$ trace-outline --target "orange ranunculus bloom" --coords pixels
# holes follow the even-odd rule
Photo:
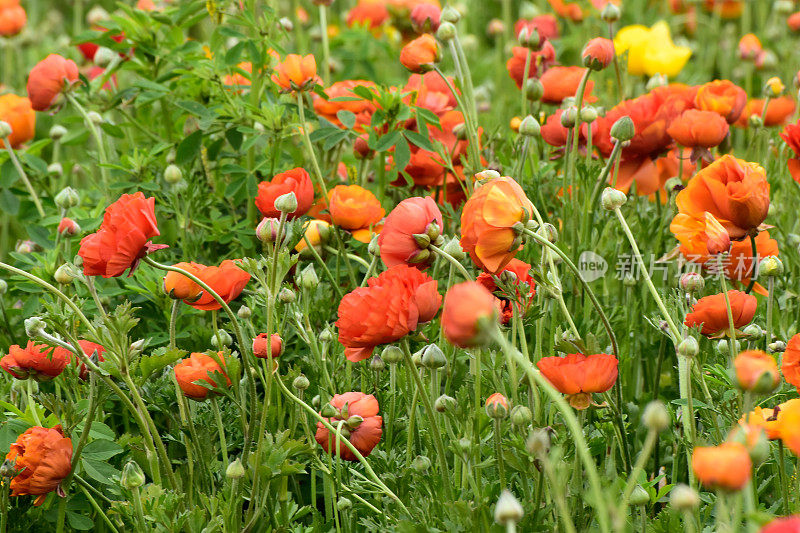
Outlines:
[[[778,417],[782,408],[781,406],[774,408],[764,408],[757,406],[751,412],[743,414],[738,424],[758,427],[764,430],[765,434],[769,440],[774,440],[780,438],[780,429]],[[790,400],[790,402],[800,400]]]
[[[533,51],[525,47],[512,47],[512,57],[507,61],[506,66],[510,77],[516,84],[518,88],[522,89],[524,74],[524,69],[527,59],[528,54],[531,54],[529,65],[528,79],[535,78],[539,78],[555,61],[555,49],[549,41],[545,41],[539,51]]]
[[[681,146],[690,147],[710,148],[719,145],[728,134],[729,129],[728,122],[717,112],[691,109],[683,112],[673,121],[667,129],[667,133]]]
[[[329,192],[329,208],[331,223],[347,230],[357,230],[367,228],[378,223],[384,217],[385,213],[378,200],[372,192],[358,185],[338,185]]]
[[[726,228],[732,239],[742,239],[749,234],[754,234],[767,216],[770,201],[769,196],[770,188],[764,168],[757,164],[738,159],[730,155],[725,155],[697,173],[688,183],[686,188],[677,195],[676,202],[678,212],[698,217],[707,210]]]
[[[356,87],[364,87],[371,89],[376,86],[374,82],[363,80],[344,80],[333,84],[325,90],[325,97],[314,96],[314,109],[316,114],[324,118],[338,127],[344,127],[337,115],[339,111],[351,111],[355,116],[355,124],[354,129],[358,131],[364,131],[364,127],[369,125],[375,109],[374,103],[359,96],[352,90]],[[348,99],[345,101],[333,101],[344,98]]]
[[[441,116],[455,108],[457,104],[456,97],[452,93],[450,89],[438,73],[432,71],[422,74],[411,74],[406,85],[402,89],[402,93],[414,93],[407,96],[405,100],[407,103],[430,110],[436,114]],[[456,84],[453,78],[447,77],[451,84],[455,87]],[[410,126],[415,126],[416,122],[414,121]],[[461,93],[456,89],[459,94]]]
[[[567,67],[563,66],[555,66],[548,69],[540,78],[544,90],[541,101],[545,103],[560,104],[565,98],[572,97],[576,97],[580,82],[587,69],[582,67],[571,66]],[[593,80],[588,80],[585,87],[584,99],[584,103],[594,102],[597,99],[591,95],[594,84]]]
[[[521,19],[517,20],[514,26],[514,35],[518,36],[524,27],[531,33],[535,30],[541,38],[548,40],[559,38],[558,20],[553,14],[542,14],[529,19]]]
[[[250,78],[237,71],[232,74],[225,75],[223,78],[223,86],[234,88],[239,88],[250,87],[251,83]],[[252,62],[242,62],[237,64],[236,68],[249,74],[252,74]]]
[[[349,361],[358,362],[371,356],[375,347],[379,345],[395,342],[416,329],[418,325],[431,321],[438,311],[442,299],[437,290],[438,282],[419,270],[404,264],[400,264],[390,268],[378,276],[368,280],[368,286],[355,289],[343,297],[338,306],[338,319],[335,325],[339,330],[339,341],[345,348],[345,356]]]
[[[763,52],[763,48],[760,40],[754,33],[749,33],[742,36],[738,44],[739,55],[741,59],[749,59],[754,60],[760,56]]]
[[[12,131],[8,138],[13,149],[33,139],[35,133],[35,113],[32,108],[30,100],[26,97],[22,97],[8,93],[0,96],[0,120],[10,124]],[[5,146],[4,140],[0,139],[0,148]]]
[[[117,277],[123,274],[129,267],[131,275],[141,259],[151,252],[166,247],[166,245],[155,245],[148,239],[160,235],[157,225],[154,207],[156,198],[146,198],[140,191],[133,194],[124,194],[106,209],[103,221],[98,231],[86,236],[81,240],[78,254],[83,260],[83,273],[90,276]]]
[[[686,315],[684,324],[689,327],[702,326],[701,333],[708,337],[725,335],[729,333],[729,324],[724,293],[719,293],[704,297],[697,301],[690,312]],[[757,305],[756,297],[737,290],[729,290],[727,292],[732,312],[734,328],[740,328],[750,323],[754,316]]]
[[[196,282],[181,274],[170,270],[163,279],[163,291],[172,298],[178,300],[183,300],[187,303],[191,303],[195,302],[202,296],[203,290]],[[198,277],[204,266],[189,262],[181,262],[172,266],[180,268]]]
[[[531,265],[515,258],[510,261],[496,276],[485,272],[480,273],[476,281],[493,293],[500,303],[501,313],[501,320],[502,324],[508,324],[515,313],[522,309],[523,315],[535,293],[535,282],[530,274]],[[501,283],[504,287],[513,286],[514,290],[513,295],[497,285],[496,278],[500,278]],[[513,276],[509,282],[506,272]]]
[[[782,442],[797,455],[800,455],[800,399],[794,399],[781,404],[776,408],[778,435]]]
[[[78,80],[78,69],[74,61],[68,60],[57,54],[51,54],[34,66],[29,75],[27,85],[27,94],[35,111],[44,111],[50,108],[62,91]]]
[[[0,366],[15,378],[22,380],[32,378],[41,381],[51,380],[61,374],[69,361],[69,357],[63,353],[54,353],[50,347],[42,344],[36,344],[32,341],[28,341],[27,345],[23,348],[17,345],[10,346],[9,353],[0,359]]]
[[[258,358],[267,359],[271,357],[274,359],[280,356],[283,351],[283,343],[282,339],[278,333],[273,333],[268,342],[266,333],[260,333],[253,340],[253,354]]]
[[[317,249],[327,238],[330,228],[330,224],[324,220],[318,219],[312,219],[306,225],[304,231],[304,238],[301,238],[295,247],[295,251],[302,253],[307,248],[309,243]]]
[[[432,70],[434,66],[439,60],[439,47],[434,37],[429,34],[424,34],[410,42],[403,47],[400,54],[400,62],[410,71],[416,73],[423,73]]]
[[[583,10],[581,9],[580,5],[575,2],[566,2],[563,0],[548,0],[548,2],[555,13],[561,17],[569,19],[575,22],[579,22],[583,20],[584,16]]]
[[[703,255],[715,255],[729,251],[731,247],[731,241],[728,233],[710,212],[705,211],[701,216],[688,215],[680,213],[675,216],[669,228],[681,243],[682,249],[697,250]]]
[[[20,5],[19,0],[2,0],[0,3],[0,36],[5,37],[11,37],[18,34],[24,27],[27,21],[27,17],[25,9]]]
[[[297,200],[297,209],[287,215],[290,220],[304,215],[313,205],[314,197],[314,188],[309,174],[305,169],[298,167],[275,175],[270,182],[263,181],[259,183],[255,204],[263,217],[270,217],[279,218],[282,214],[274,205],[275,200],[280,196],[293,192]]]
[[[460,242],[463,249],[467,251],[475,264],[482,269],[491,273],[497,273],[514,257],[520,247],[521,233],[519,226],[526,223],[533,212],[533,206],[517,182],[511,177],[502,177],[490,181],[476,189],[464,206],[461,217],[462,233]]]
[[[30,495],[37,496],[34,505],[38,506],[43,503],[48,493],[55,491],[63,479],[70,473],[73,448],[71,439],[64,437],[61,425],[49,429],[39,426],[31,427],[19,436],[11,445],[5,460],[11,464],[16,473],[10,482],[11,496],[21,496]]]
[[[800,334],[795,334],[789,341],[783,354],[781,364],[781,370],[785,380],[792,385],[796,387],[800,390]]]
[[[726,442],[717,446],[701,447],[696,447],[693,452],[692,459],[692,468],[699,481],[704,485],[713,488],[734,491],[742,489],[750,479],[752,467],[752,463],[748,451],[744,445],[737,442]]]
[[[780,376],[775,359],[770,355],[760,350],[747,350],[739,353],[734,360],[734,366],[738,383],[740,387],[744,390],[764,393],[772,391],[780,381]]]
[[[800,183],[800,120],[797,123],[786,126],[780,136],[784,140],[794,153],[794,157],[788,158],[787,164],[790,174],[795,181]],[[0,116],[2,116],[1,111]]]
[[[58,346],[53,349],[53,359],[64,358],[69,363],[71,362],[76,365],[80,365],[79,372],[79,377],[83,380],[87,380],[89,371],[85,364],[70,351],[62,347]],[[78,344],[82,352],[89,358],[96,357],[97,361],[101,362],[105,360],[103,356],[105,349],[102,345],[86,340],[78,340]]]
[[[311,54],[303,56],[295,54],[288,54],[286,58],[275,67],[275,72],[272,76],[272,80],[285,92],[298,91],[304,91],[309,89],[319,82],[316,70],[316,62],[315,57]]]
[[[784,124],[794,112],[796,106],[794,101],[789,95],[770,99],[767,108],[766,117],[762,117],[762,113],[764,105],[764,99],[753,99],[749,100],[744,111],[740,116],[736,123],[737,126],[745,128],[749,127],[749,120],[751,116],[755,115],[763,118],[764,126],[772,126]]]
[[[412,197],[402,201],[391,211],[387,217],[377,241],[380,248],[380,258],[388,268],[400,264],[406,264],[424,269],[432,262],[433,257],[426,245],[421,247],[414,235],[426,235],[431,242],[440,236],[444,227],[442,213],[434,200],[429,197]]]
[[[743,0],[705,0],[704,5],[705,9],[710,12],[717,12],[722,18],[726,19],[737,18],[741,16],[743,8]]]
[[[584,66],[597,70],[605,69],[613,60],[615,56],[614,42],[609,39],[601,37],[597,37],[590,40],[585,46],[582,52],[582,58]]]
[[[223,352],[217,352],[218,362],[215,358],[203,353],[191,353],[190,357],[181,360],[174,368],[175,376],[179,386],[186,397],[196,400],[205,400],[211,391],[210,387],[215,387],[218,381],[213,374],[220,374],[225,377],[228,387],[232,383],[225,371],[226,362]]]
[[[787,17],[787,25],[792,31],[796,31],[800,30],[800,11],[793,13]]]
[[[542,358],[537,364],[538,369],[547,380],[561,393],[567,395],[570,405],[577,409],[586,409],[591,403],[591,394],[605,392],[613,386],[618,376],[618,361],[615,356],[607,354],[569,354],[564,357],[555,356]]]
[[[195,263],[190,263],[194,271],[188,270],[210,287],[227,303],[237,298],[250,280],[250,274],[240,268],[234,260],[225,260],[218,266],[207,266]],[[198,310],[217,310],[222,307],[213,296],[205,291],[195,301],[185,300],[183,301]]]
[[[365,1],[360,1],[347,13],[346,24],[349,27],[359,26],[366,27],[370,29],[376,29],[389,20],[390,15],[385,5],[381,2]]]
[[[334,395],[330,403],[339,414],[325,420],[337,429],[341,421],[346,421],[342,426],[341,436],[347,439],[359,452],[362,456],[367,457],[380,441],[382,434],[382,417],[378,415],[379,405],[375,397],[359,392],[350,392]],[[329,430],[320,422],[318,422],[315,439],[327,453],[336,454],[337,447],[336,434],[330,434]],[[356,461],[358,457],[343,443],[338,443],[339,455],[343,460]],[[354,416],[362,417],[360,421],[355,421],[351,424],[346,423]]]
[[[733,124],[739,119],[747,103],[747,95],[743,89],[728,80],[714,80],[698,87],[694,103],[697,109],[704,111],[712,111],[717,113],[724,117],[728,124]]]
[[[465,281],[451,286],[444,298],[444,307],[442,311],[442,330],[445,338],[453,344],[461,348],[469,348],[486,344],[491,337],[491,326],[499,319],[499,302],[488,289],[476,281]]]

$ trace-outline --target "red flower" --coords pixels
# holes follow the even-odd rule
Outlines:
[[[17,345],[10,346],[8,354],[0,359],[0,366],[15,378],[23,380],[30,377],[40,381],[46,381],[54,378],[61,374],[70,359],[62,353],[56,353],[48,346],[41,344],[36,344],[32,341],[28,341],[27,345],[23,348]]]
[[[258,184],[258,193],[254,203],[264,217],[280,218],[281,212],[274,205],[275,200],[282,195],[294,192],[297,200],[297,209],[293,212],[288,214],[288,218],[292,219],[302,216],[311,208],[314,200],[314,189],[309,174],[305,169],[298,167],[275,175],[272,180],[268,182],[264,181]]]
[[[586,409],[591,402],[591,394],[605,392],[613,386],[618,376],[618,362],[615,356],[607,354],[594,354],[590,355],[576,354],[569,354],[564,357],[544,357],[536,365],[547,380],[561,393],[567,395],[571,405],[577,409]]]
[[[234,260],[225,260],[218,266],[207,266],[195,263],[189,263],[198,270],[192,273],[205,283],[227,303],[237,298],[250,280],[250,274],[240,268]],[[194,301],[184,300],[188,305],[200,310],[217,310],[222,307],[213,296],[204,292]]]
[[[605,68],[613,61],[615,54],[614,44],[611,40],[600,37],[592,39],[587,43],[582,52],[582,58],[584,66],[596,70],[600,70]]]
[[[685,111],[674,120],[667,129],[667,133],[680,145],[693,148],[698,147],[707,149],[719,145],[728,134],[729,128],[728,124],[724,117],[715,112],[690,109]]]
[[[72,60],[68,60],[57,54],[51,54],[34,66],[29,75],[27,85],[28,96],[31,101],[33,109],[39,111],[48,110],[62,91],[78,80],[78,67]]]
[[[691,312],[687,314],[684,323],[688,327],[702,326],[701,333],[706,336],[715,336],[727,333],[729,328],[729,323],[724,293],[702,297],[693,307]],[[753,296],[740,291],[731,290],[727,292],[729,299],[735,328],[740,328],[750,323],[754,316],[757,305],[757,299]]]
[[[788,342],[784,353],[781,360],[781,371],[786,381],[800,390],[800,334],[795,334]]]
[[[84,237],[81,241],[78,254],[83,260],[83,271],[85,275],[109,277],[118,277],[130,268],[130,275],[134,272],[140,260],[152,251],[167,247],[164,245],[155,245],[148,240],[152,237],[160,235],[157,225],[154,208],[155,198],[145,198],[141,191],[131,195],[126,193],[106,209],[103,221],[98,231]]]
[[[441,321],[441,325],[444,336],[452,344],[464,348],[480,346],[488,342],[492,323],[498,320],[498,300],[479,282],[467,281],[452,286],[448,291],[445,297]]]
[[[96,53],[99,48],[98,44],[89,41],[76,45],[87,61],[93,61]],[[111,35],[110,38],[117,43],[122,42],[125,37],[123,33],[118,33],[120,34]],[[91,29],[101,32],[107,32],[107,29],[99,26],[97,26]]]
[[[796,533],[800,532],[800,515],[793,515],[791,516],[776,518],[765,525],[761,528],[759,533]],[[798,20],[798,26],[800,26],[800,20]],[[796,13],[795,15],[800,15],[800,13]]]
[[[417,5],[411,10],[410,17],[413,28],[418,33],[432,33],[437,31],[439,27],[441,11],[438,5],[430,3],[423,3]]]
[[[62,429],[59,425],[50,429],[38,426],[31,427],[19,436],[16,441],[10,446],[10,450],[4,459],[12,464],[15,474],[10,483],[11,496],[37,495],[34,505],[38,506],[43,503],[48,493],[56,490],[63,479],[70,473],[73,448],[71,439],[64,437]]]
[[[88,369],[84,363],[68,349],[58,346],[53,349],[53,358],[64,358],[68,364],[71,362],[76,365],[80,365],[79,376],[82,380],[86,380],[88,376]],[[87,340],[79,340],[78,343],[81,350],[90,359],[96,355],[97,361],[102,362],[104,359],[105,348],[101,345]]]
[[[27,15],[25,9],[19,5],[19,0],[2,0],[0,3],[0,36],[5,37],[11,37],[18,34],[24,27],[27,21]]]
[[[438,73],[432,71],[422,74],[411,74],[406,85],[403,88],[403,93],[416,93],[409,96],[403,101],[432,111],[438,115],[442,115],[447,112],[453,110],[457,104],[456,99],[445,82]],[[451,84],[455,87],[455,82],[453,78],[447,77]],[[415,120],[412,126],[416,124]]]
[[[529,52],[530,54],[528,79],[540,77],[555,61],[555,50],[549,41],[545,41],[542,47],[539,51],[533,51],[524,47],[512,47],[512,57],[507,61],[506,65],[510,76],[515,82],[517,87],[521,89],[523,84],[524,69]]]
[[[554,114],[549,115],[544,125],[541,126],[541,135],[543,140],[550,145],[556,147],[562,147],[566,146],[569,130],[561,124],[561,120],[564,110],[559,108]],[[585,152],[586,146],[588,142],[588,125],[584,123],[580,125],[578,142],[580,149]],[[598,125],[596,121],[591,124],[593,138],[597,135]],[[559,153],[564,153],[560,150]]]
[[[218,362],[214,357],[201,353],[191,353],[190,357],[182,360],[174,367],[175,376],[178,384],[185,396],[197,400],[204,400],[211,391],[209,387],[217,386],[214,374],[221,374],[227,380],[227,386],[231,386],[231,381],[225,372],[225,360],[223,352],[218,352],[217,356]]]
[[[800,183],[800,120],[794,124],[788,125],[784,128],[784,131],[780,134],[781,138],[785,141],[794,153],[795,157],[790,158],[787,160],[787,164],[790,174],[794,180]]]
[[[500,303],[501,311],[501,320],[504,325],[509,323],[516,309],[522,308],[526,309],[531,299],[535,294],[535,283],[530,274],[531,265],[515,258],[510,261],[496,276],[482,271],[476,281],[482,285],[496,296]],[[495,280],[497,277],[504,279],[503,272],[508,272],[514,275],[512,283],[515,289],[513,295],[500,290]],[[528,284],[528,290],[519,291],[522,284]]]
[[[348,13],[346,19],[346,25],[349,27],[360,26],[364,26],[371,29],[377,28],[389,19],[390,15],[385,5],[379,2],[358,2]]]
[[[64,217],[60,222],[57,228],[57,231],[60,235],[70,237],[76,235],[81,231],[80,226],[76,222],[69,218]]]
[[[540,80],[544,88],[542,99],[544,103],[560,104],[566,98],[571,97],[575,97],[581,80],[587,69],[573,66],[569,67],[561,66],[556,66],[549,69],[541,76]],[[593,80],[588,80],[585,87],[584,100],[584,104],[596,100],[591,94],[594,84]]]
[[[279,334],[273,333],[270,337],[270,343],[267,342],[267,333],[262,333],[253,338],[253,353],[258,358],[267,359],[271,356],[273,359],[278,357],[282,354],[283,348],[283,343]]]
[[[378,415],[379,405],[375,397],[359,392],[350,392],[334,395],[329,404],[337,411],[336,416],[326,419],[335,429],[344,421],[340,435],[348,440],[360,452],[362,456],[367,457],[379,442],[382,434],[382,417]],[[330,434],[329,430],[318,421],[315,439],[327,453],[336,454],[337,446],[335,434]],[[338,443],[339,455],[343,460],[356,461],[358,457],[343,443]]]
[[[438,282],[415,268],[400,264],[390,268],[378,276],[368,280],[368,287],[357,288],[343,297],[338,308],[338,318],[336,325],[339,330],[339,341],[345,348],[345,357],[355,363],[370,357],[376,346],[397,341],[417,328],[418,324],[430,321],[437,313],[442,300],[441,295],[437,292]]]
[[[412,197],[402,201],[389,213],[377,241],[380,248],[380,258],[386,266],[390,267],[400,264],[409,264],[423,269],[430,265],[433,257],[427,246],[421,246],[415,236],[425,235],[428,241],[436,241],[443,229],[443,220],[441,212],[433,199],[429,197]]]
[[[542,14],[529,19],[519,19],[514,26],[514,35],[518,36],[524,27],[531,33],[535,30],[541,38],[549,40],[558,38],[559,34],[557,18],[551,14]]]

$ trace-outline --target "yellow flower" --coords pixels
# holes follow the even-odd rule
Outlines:
[[[683,68],[691,55],[691,51],[688,47],[676,46],[672,41],[668,24],[664,21],[660,21],[649,28],[642,25],[632,25],[621,28],[615,37],[614,44],[618,55],[628,51],[628,73],[636,75],[649,75],[661,74],[671,77],[676,76]]]

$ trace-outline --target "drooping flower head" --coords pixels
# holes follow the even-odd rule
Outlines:
[[[223,352],[218,352],[217,358],[201,353],[191,353],[190,357],[181,360],[174,368],[175,376],[178,384],[185,396],[195,400],[204,400],[220,380],[214,378],[214,374],[221,375],[225,378],[228,387],[232,383],[225,370],[226,363]]]
[[[305,169],[297,167],[274,176],[272,180],[268,182],[264,181],[258,184],[258,193],[255,199],[255,204],[263,217],[270,217],[279,218],[281,213],[274,205],[276,199],[280,196],[293,192],[297,200],[297,209],[288,214],[288,218],[293,219],[303,215],[311,208],[314,198],[314,188],[309,174]]]
[[[428,249],[428,244],[437,240],[441,234],[444,226],[442,214],[435,202],[429,197],[412,197],[401,201],[388,215],[378,238],[381,259],[388,268],[400,264],[407,264],[425,269],[434,258]]]
[[[585,409],[591,404],[592,394],[604,392],[611,388],[616,381],[618,374],[618,361],[615,356],[607,354],[569,354],[564,357],[555,356],[542,358],[537,364],[539,370],[557,390],[563,394],[567,395],[570,405],[577,409]]]
[[[379,442],[382,434],[382,418],[379,414],[379,404],[375,397],[359,392],[350,392],[335,395],[328,404],[333,407],[334,416],[325,418],[336,429],[343,420],[341,436],[348,440],[359,452],[362,456],[367,457]],[[336,454],[337,447],[336,438],[322,423],[318,421],[315,439],[327,453]],[[342,442],[338,443],[339,457],[348,461],[356,461],[358,457]],[[323,417],[327,413],[323,410]]]
[[[685,318],[684,324],[689,327],[701,326],[701,333],[709,338],[729,334],[729,323],[724,293],[720,293],[700,298]],[[729,290],[727,293],[731,308],[734,328],[738,329],[744,327],[752,321],[757,305],[756,297],[738,290]]]
[[[32,378],[38,381],[48,381],[60,375],[69,361],[69,356],[61,352],[56,352],[48,346],[28,341],[27,345],[23,348],[17,345],[10,346],[9,353],[0,359],[0,367],[17,379],[22,380]]]
[[[212,289],[227,303],[237,298],[250,280],[250,274],[239,267],[234,260],[225,260],[218,266],[207,266],[197,263],[179,263],[175,266],[183,269],[197,277]],[[180,273],[169,271],[164,279],[164,290],[175,299],[181,299],[187,304],[199,310],[219,310],[222,306],[212,295],[203,290],[201,286],[189,278]]]
[[[34,505],[38,506],[43,503],[48,493],[55,491],[63,479],[70,473],[73,448],[71,439],[64,437],[61,425],[49,429],[38,426],[31,427],[19,436],[11,446],[5,460],[12,465],[16,473],[10,482],[11,496],[21,496],[30,495],[37,496]]]
[[[78,69],[74,61],[66,59],[59,54],[51,54],[34,66],[29,75],[27,85],[27,94],[35,111],[46,111],[53,105],[60,94],[78,80]]]

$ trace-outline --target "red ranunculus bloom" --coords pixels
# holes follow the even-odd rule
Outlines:
[[[530,273],[531,265],[515,258],[510,261],[502,270],[495,275],[483,272],[477,277],[477,282],[493,293],[500,303],[501,309],[501,320],[503,324],[508,324],[516,311],[522,308],[523,314],[535,292],[535,283]],[[498,277],[503,278],[506,272],[513,274],[513,282],[509,282],[515,288],[515,294],[512,295],[500,290],[494,278]],[[521,290],[526,284],[528,289]]]
[[[378,415],[379,405],[375,397],[359,392],[350,392],[335,395],[329,403],[339,412],[336,416],[326,419],[334,428],[338,428],[339,424],[343,421],[341,435],[348,440],[364,457],[368,456],[379,442],[382,434],[382,417]],[[327,453],[336,454],[337,446],[336,435],[331,433],[322,423],[318,421],[315,439]],[[345,443],[338,443],[340,457],[345,460],[356,462],[357,458]]]
[[[51,54],[34,66],[29,75],[27,85],[28,96],[31,101],[34,110],[43,111],[49,109],[59,95],[65,88],[65,84],[70,85],[78,80],[78,69],[74,61],[68,60],[57,54]]]
[[[433,199],[429,197],[413,197],[401,201],[388,215],[378,239],[381,259],[386,266],[390,267],[400,264],[409,264],[423,269],[430,265],[433,257],[427,247],[421,247],[414,235],[425,235],[431,240],[435,240],[441,233],[443,229],[443,220],[441,212]]]
[[[214,357],[201,353],[191,353],[190,357],[182,360],[174,367],[175,376],[178,384],[185,396],[197,400],[204,400],[211,391],[211,387],[215,386],[217,381],[212,376],[217,373],[224,376],[228,387],[232,383],[225,371],[226,364],[223,352],[218,352],[217,356],[218,362]]]
[[[73,448],[71,439],[64,437],[62,429],[60,425],[49,429],[38,426],[31,427],[19,436],[16,441],[10,446],[10,450],[5,459],[12,464],[16,474],[10,481],[11,496],[19,496],[30,495],[37,496],[34,505],[38,506],[43,503],[48,493],[56,490],[63,479],[70,473]]]
[[[313,204],[314,198],[314,189],[309,174],[305,169],[298,167],[275,175],[271,181],[258,184],[258,193],[255,200],[255,205],[264,217],[280,218],[281,212],[273,206],[275,201],[279,196],[293,192],[297,200],[297,209],[288,214],[288,218],[293,219],[301,216],[307,212]]]
[[[358,362],[371,356],[376,346],[397,341],[417,328],[418,324],[430,321],[437,313],[443,297],[437,292],[438,282],[419,270],[404,264],[398,264],[379,275],[368,280],[368,286],[355,289],[343,297],[338,308],[338,318],[336,325],[339,330],[339,341],[345,348],[345,355],[348,360]]]
[[[218,266],[207,266],[194,263],[190,264],[197,269],[193,274],[210,287],[227,303],[237,298],[250,280],[250,274],[240,268],[234,260],[225,260]],[[188,305],[200,310],[217,310],[222,307],[211,294],[204,291],[199,298],[193,301],[185,300]]]
[[[559,392],[568,396],[569,403],[577,409],[585,409],[591,404],[591,394],[604,392],[612,387],[618,377],[618,362],[615,356],[607,354],[594,354],[590,355],[576,354],[569,354],[564,357],[544,357],[537,364],[540,371]]]
[[[463,348],[480,346],[486,344],[490,338],[492,325],[498,320],[499,315],[498,311],[499,301],[479,282],[467,281],[452,286],[448,291],[445,297],[441,321],[442,329],[445,337],[450,343]]]
[[[79,377],[84,380],[88,378],[88,369],[74,353],[62,347],[58,346],[53,349],[53,358],[64,358],[68,364],[70,362],[80,366]],[[101,345],[87,340],[79,340],[78,343],[81,350],[89,359],[96,355],[97,361],[102,362],[104,359],[105,348]]]
[[[800,121],[796,122],[798,123],[787,125],[784,129],[780,136],[792,150],[794,157],[788,157],[787,164],[790,174],[795,181],[800,183]]]
[[[24,348],[17,345],[10,346],[9,353],[0,359],[0,367],[17,379],[24,379],[33,378],[39,381],[46,381],[54,378],[61,374],[69,361],[69,356],[61,352],[57,353],[51,348],[42,344],[36,344],[30,340]]]
[[[686,316],[684,324],[689,327],[702,326],[701,333],[706,336],[715,336],[728,333],[729,323],[724,293],[720,293],[701,298]],[[727,294],[729,299],[735,328],[740,328],[750,323],[754,316],[757,305],[756,297],[737,290],[729,290]]]
[[[279,334],[273,333],[270,337],[270,341],[268,342],[266,333],[262,333],[253,338],[253,353],[258,358],[267,359],[271,357],[276,358],[282,354],[283,348],[283,343]]]

